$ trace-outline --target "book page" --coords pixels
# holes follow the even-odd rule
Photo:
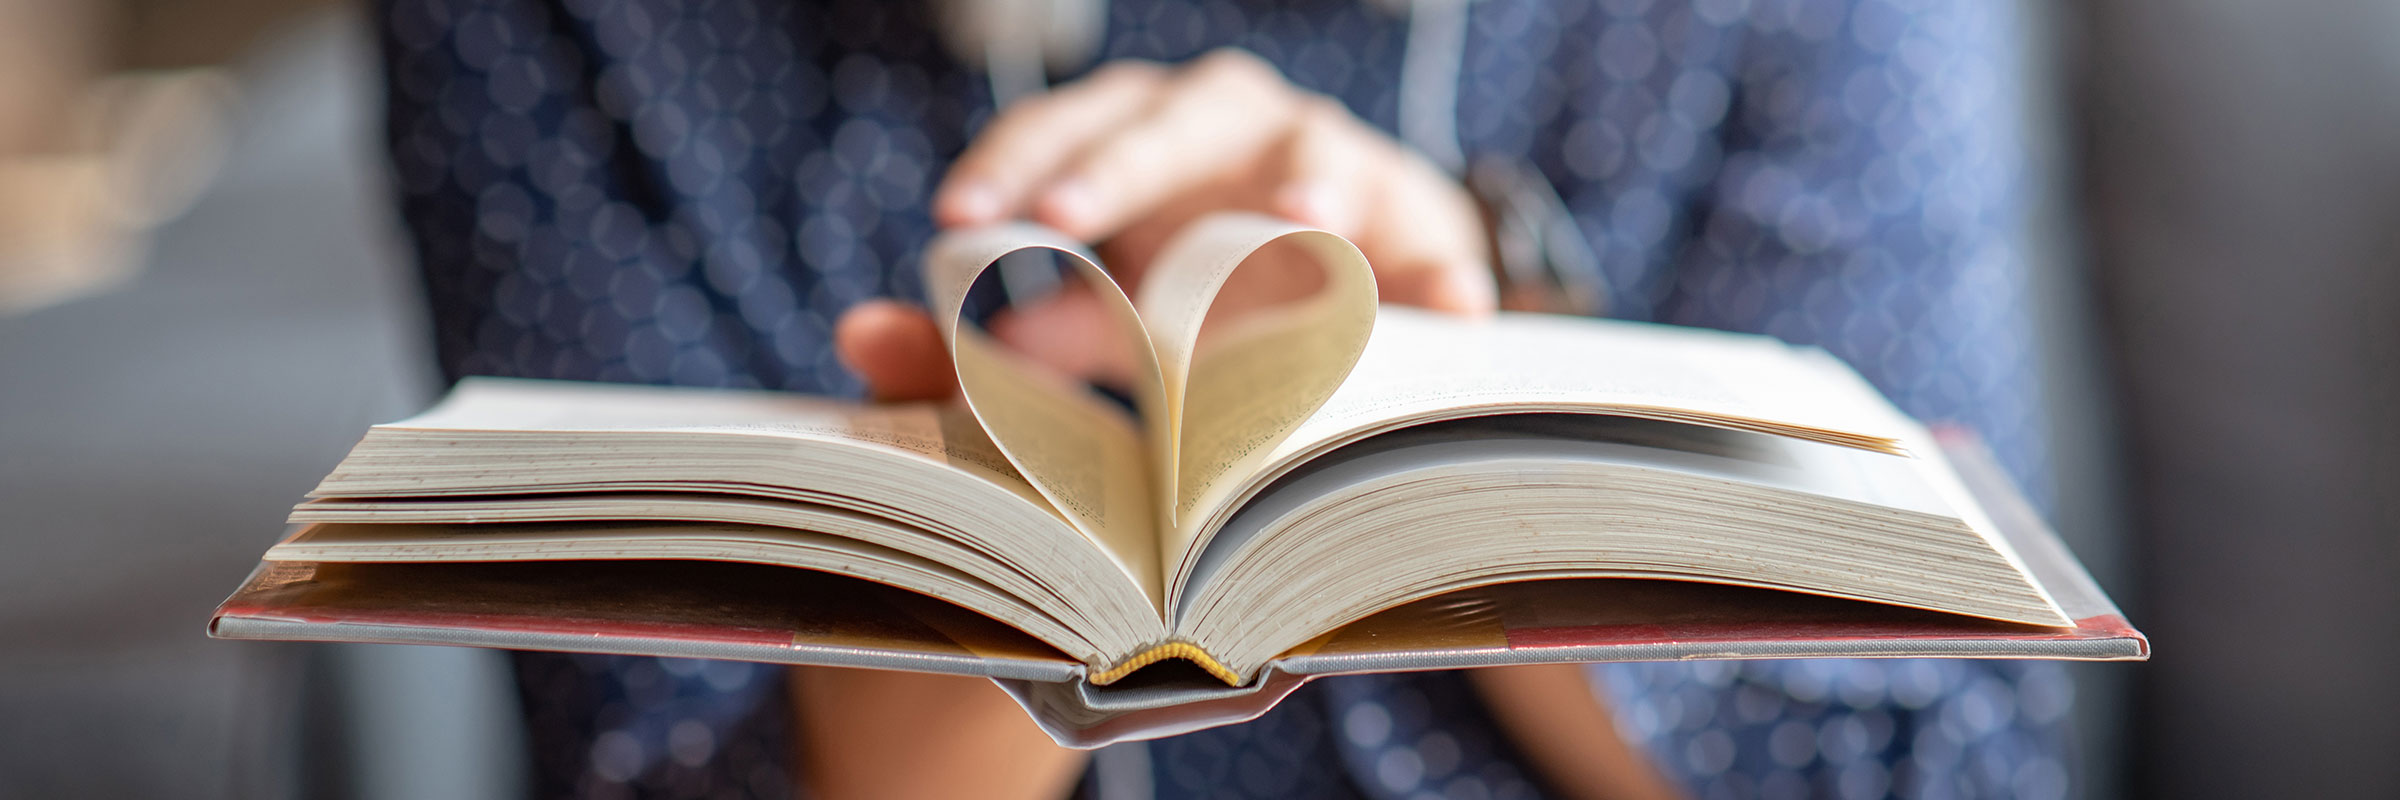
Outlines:
[[[952,354],[961,393],[999,450],[1042,495],[1089,537],[1106,549],[1146,586],[1156,586],[1158,511],[1154,499],[1152,467],[1139,420],[1069,378],[1010,351],[963,316],[968,295],[978,279],[1007,254],[1030,249],[1054,250],[1114,313],[1119,331],[1138,354],[1133,381],[1145,416],[1158,406],[1158,371],[1142,327],[1125,295],[1078,244],[1057,233],[1029,225],[1013,224],[950,232],[930,245],[924,269],[930,308]]]
[[[1429,416],[1468,416],[1480,411],[1600,411],[1765,432],[1890,453],[1904,453],[1921,430],[1845,364],[1818,349],[1790,346],[1767,337],[1652,324],[1535,314],[1501,314],[1489,320],[1464,320],[1412,309],[1386,307],[1379,318],[1373,341],[1341,389],[1280,448],[1286,454],[1343,437],[1347,432]]]
[[[1375,321],[1376,293],[1372,271],[1358,249],[1340,237],[1273,218],[1250,214],[1216,214],[1189,225],[1152,263],[1135,303],[1153,343],[1164,384],[1165,426],[1154,425],[1154,450],[1173,527],[1161,552],[1177,559],[1198,531],[1185,523],[1202,498],[1215,487],[1248,475],[1268,453],[1333,394],[1362,352]],[[1313,291],[1293,301],[1245,313],[1203,333],[1219,294],[1233,274],[1266,248],[1279,243],[1295,245],[1322,273]],[[1273,263],[1252,268],[1310,268],[1307,264]]]
[[[971,473],[1043,505],[1039,495],[993,444],[965,407],[954,403],[864,404],[845,400],[770,391],[716,390],[469,376],[435,406],[412,418],[374,426],[378,429],[555,432],[584,431],[645,431],[708,434],[762,434],[799,439],[890,448]]]

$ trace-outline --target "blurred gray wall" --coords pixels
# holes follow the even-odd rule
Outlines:
[[[2067,69],[2079,87],[2088,238],[2120,389],[2140,554],[2135,619],[2154,639],[2157,661],[2137,668],[2135,786],[2146,795],[2183,798],[2400,797],[2400,618],[2400,38],[2400,3],[2278,3],[2231,0],[2113,0],[2067,7],[2078,60]]]
[[[144,271],[120,290],[17,316],[0,316],[0,797],[367,798],[517,796],[524,770],[514,695],[496,654],[462,649],[294,645],[212,641],[203,636],[211,608],[239,583],[282,529],[283,515],[371,425],[415,411],[433,389],[417,290],[395,241],[377,132],[378,85],[363,21],[348,13],[315,16],[236,68],[241,96],[224,171],[189,213],[157,230]]]
[[[2093,297],[2092,267],[2084,237],[2078,193],[2074,84],[2065,73],[2074,66],[2080,9],[2073,0],[2017,0],[2024,17],[2023,140],[2027,148],[2027,207],[2022,234],[2039,350],[2044,409],[2050,415],[2052,525],[2104,588],[2122,603],[2136,590],[2125,520],[2123,468],[2110,371]],[[2139,666],[2123,664],[2075,664],[2068,667],[2076,685],[2075,721],[2078,795],[2095,798],[2123,796],[2128,789],[2128,687]]]

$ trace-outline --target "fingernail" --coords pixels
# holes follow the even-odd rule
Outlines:
[[[1055,184],[1044,193],[1041,202],[1041,211],[1044,222],[1071,232],[1088,226],[1096,220],[1099,214],[1099,197],[1090,183],[1080,178],[1068,178]]]
[[[1003,215],[1004,211],[998,192],[986,182],[971,180],[950,188],[945,192],[939,205],[945,222],[952,224],[980,224],[998,221]]]
[[[1276,203],[1278,211],[1292,220],[1347,236],[1349,222],[1339,194],[1330,187],[1321,183],[1307,182],[1286,185],[1277,192]]]

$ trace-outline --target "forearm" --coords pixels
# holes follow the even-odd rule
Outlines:
[[[1581,665],[1555,664],[1473,670],[1466,673],[1488,710],[1519,751],[1555,791],[1578,800],[1663,800],[1683,795],[1618,734],[1611,709],[1592,688]]]
[[[790,677],[796,717],[798,780],[815,797],[831,800],[850,798],[1058,798],[1071,791],[1089,755],[1057,746],[1033,724],[1020,707],[987,679],[834,668],[795,668]]]

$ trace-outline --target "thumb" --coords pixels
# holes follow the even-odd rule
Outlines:
[[[1380,298],[1384,302],[1415,306],[1471,318],[1486,317],[1497,309],[1497,290],[1491,272],[1479,261],[1453,260],[1418,264],[1396,269],[1379,270],[1377,280]]]
[[[1065,377],[1129,390],[1134,384],[1138,357],[1134,351],[1138,338],[1122,330],[1097,294],[1085,286],[1074,285],[1048,296],[1004,310],[991,320],[989,331],[1012,351]]]
[[[955,392],[955,374],[938,330],[923,310],[891,300],[867,300],[847,310],[836,323],[834,335],[837,356],[845,366],[864,380],[872,396],[881,401],[929,400],[947,397]]]

